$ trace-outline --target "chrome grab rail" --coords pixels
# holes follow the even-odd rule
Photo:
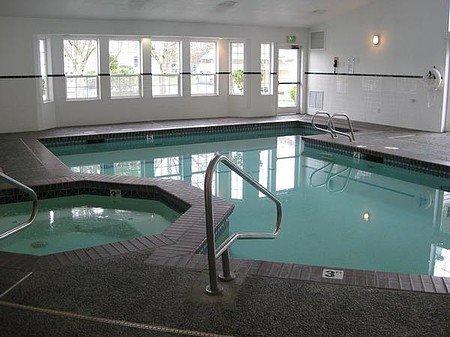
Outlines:
[[[206,287],[206,291],[212,295],[220,294],[222,290],[219,286],[217,280],[216,259],[222,256],[222,264],[223,274],[219,276],[222,281],[231,281],[235,277],[231,274],[230,267],[229,247],[237,240],[242,239],[274,239],[280,231],[282,218],[282,205],[276,196],[255,180],[248,174],[231,161],[224,155],[219,154],[212,159],[207,167],[204,184],[204,192],[206,220],[207,248],[208,254],[209,276],[210,284]],[[222,163],[241,177],[260,192],[264,194],[276,204],[277,216],[275,228],[271,233],[256,232],[250,233],[236,233],[228,237],[216,250],[215,245],[215,240],[212,197],[212,185],[213,177],[216,167],[220,162]]]
[[[0,179],[7,182],[17,188],[28,194],[31,198],[33,203],[32,210],[30,217],[27,221],[20,224],[0,234],[0,240],[5,238],[27,227],[32,224],[36,217],[38,209],[38,199],[36,193],[30,188],[12,178],[7,175],[0,169]]]
[[[334,129],[334,125],[332,130],[331,128],[330,127],[330,120],[332,125],[332,117],[328,112],[324,111],[316,111],[312,118],[311,123],[314,128],[320,131],[326,132],[326,133],[330,134],[332,138],[337,138],[337,135],[332,131]],[[322,128],[317,126],[315,123],[315,117],[319,115],[324,115],[328,116],[327,129]]]
[[[327,191],[331,193],[340,193],[346,190],[349,184],[350,178],[352,172],[352,168],[350,167],[346,167],[346,168],[334,174],[331,174],[331,170],[328,179],[327,177],[326,187]],[[341,189],[335,190],[332,189],[330,184],[333,179],[340,176],[342,173],[347,172],[347,174],[345,178],[344,177],[345,181]]]
[[[311,187],[318,188],[327,185],[329,177],[333,169],[334,165],[334,163],[330,163],[332,162],[329,163],[318,169],[317,169],[310,175],[309,180],[309,184]],[[324,183],[320,184],[317,185],[313,184],[313,177],[318,173],[327,169],[330,165],[331,167],[331,168],[327,175],[327,178]]]
[[[344,113],[335,113],[329,118],[328,123],[328,127],[331,131],[332,132],[337,135],[341,135],[345,136],[349,138],[350,142],[356,141],[355,137],[353,127],[350,119],[348,115]],[[342,117],[346,118],[348,123],[350,134],[336,130],[333,124],[333,121],[334,117]]]

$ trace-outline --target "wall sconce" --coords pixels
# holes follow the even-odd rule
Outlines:
[[[373,34],[372,41],[372,42],[374,46],[378,46],[380,43],[381,42],[380,35],[376,34],[374,36]]]

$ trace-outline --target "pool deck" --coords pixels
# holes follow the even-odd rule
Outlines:
[[[59,257],[41,259],[40,263],[18,254],[0,255],[0,335],[55,336],[83,335],[90,336],[179,336],[184,335],[207,336],[239,335],[290,336],[333,335],[368,335],[449,336],[450,329],[450,278],[350,270],[345,270],[344,280],[323,279],[321,267],[253,261],[232,261],[232,266],[239,276],[236,281],[224,285],[225,295],[215,298],[204,295],[203,288],[208,283],[205,256],[194,254],[204,239],[204,214],[201,190],[173,182],[125,177],[109,177],[74,174],[37,139],[44,138],[109,134],[262,123],[310,122],[311,116],[291,115],[265,118],[229,118],[138,123],[62,128],[35,132],[0,134],[0,167],[9,175],[32,186],[92,181],[131,185],[159,184],[161,188],[175,195],[182,193],[188,203],[195,206],[191,217],[187,217],[185,226],[194,237],[120,252],[117,247],[108,248],[116,254],[106,254],[107,249],[94,250],[96,258],[81,258],[84,254],[64,253]],[[308,136],[308,140],[331,146],[340,146],[391,155],[436,165],[445,170],[450,170],[450,134],[423,132],[363,123],[354,123],[358,140],[351,144],[345,138],[331,139],[329,135]],[[232,205],[217,198],[218,219],[225,219]]]

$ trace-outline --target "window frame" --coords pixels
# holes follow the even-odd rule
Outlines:
[[[230,72],[229,79],[229,90],[228,94],[231,96],[244,96],[246,91],[246,83],[245,76],[246,78],[245,72],[246,68],[245,64],[246,58],[245,56],[246,46],[245,42],[241,40],[231,40],[233,41],[229,41],[229,74]],[[243,81],[243,86],[242,93],[236,93],[232,92],[233,84],[233,75],[232,77],[233,69],[233,44],[242,44],[243,46],[243,68],[242,70],[244,74]]]
[[[203,97],[219,96],[219,83],[218,78],[219,60],[220,62],[219,55],[219,47],[217,39],[205,39],[198,38],[194,39],[189,39],[189,64],[190,84],[189,82],[190,88],[190,95],[193,97]],[[214,43],[215,49],[215,73],[208,73],[204,74],[198,73],[192,73],[191,44],[192,42]],[[208,76],[214,75],[214,93],[202,93],[192,94],[192,76],[203,76],[201,75]]]
[[[70,102],[85,101],[93,101],[101,99],[100,74],[100,36],[93,36],[89,35],[85,36],[74,36],[68,35],[70,36],[63,36],[62,39],[63,47],[62,54],[63,62],[63,66],[65,81],[65,91],[66,101]],[[64,40],[95,40],[97,44],[97,75],[66,75],[65,70],[66,61],[64,55]],[[96,77],[97,93],[97,97],[75,98],[67,98],[67,80],[70,78],[93,78]]]
[[[110,93],[110,97],[112,100],[121,99],[126,99],[143,98],[143,86],[142,82],[143,82],[142,76],[143,68],[143,60],[142,39],[140,36],[126,37],[116,36],[108,39],[108,71],[110,79],[110,87],[109,85]],[[139,53],[138,51],[139,59],[139,69],[138,74],[132,75],[112,75],[109,66],[109,61],[110,53],[109,49],[111,41],[119,41],[117,42],[123,41],[125,42],[130,41],[134,41],[139,43]],[[111,77],[138,77],[138,83],[139,89],[137,95],[117,96],[112,95]]]
[[[152,59],[153,53],[150,47],[150,58],[151,76],[152,98],[174,98],[183,96],[183,83],[182,79],[183,67],[183,41],[181,38],[173,37],[160,37],[150,37],[150,45],[155,41],[168,42],[177,42],[179,47],[179,70],[178,74],[155,74],[152,65]],[[165,95],[155,95],[153,89],[153,76],[177,76],[178,86],[178,93],[174,95],[175,94]]]
[[[260,95],[263,96],[273,96],[274,94],[274,77],[275,47],[275,43],[273,42],[261,42],[260,45],[260,66],[261,76],[260,91]],[[269,71],[269,93],[265,94],[262,93],[262,72],[263,74],[262,67],[262,45],[268,45],[270,46],[270,50]]]
[[[53,87],[53,83],[52,78],[48,75],[51,70],[51,66],[50,39],[47,37],[39,37],[37,41],[38,56],[38,60],[40,80],[39,92],[41,99],[44,104],[54,102]],[[43,73],[42,64],[41,41],[44,48],[44,58],[45,68]],[[43,89],[42,87],[44,79],[45,78],[47,97],[48,98],[44,99],[43,94]]]

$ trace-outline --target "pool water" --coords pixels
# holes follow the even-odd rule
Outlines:
[[[366,161],[303,148],[302,141],[303,130],[286,129],[242,134],[219,134],[183,137],[170,137],[157,143],[151,141],[109,142],[100,144],[53,147],[49,148],[75,172],[128,175],[133,176],[184,180],[197,187],[203,188],[204,176],[209,161],[218,153],[227,155],[262,184],[276,194],[283,204],[284,216],[280,236],[273,240],[239,241],[231,249],[232,257],[304,264],[405,273],[450,276],[450,193],[449,180]],[[222,237],[233,232],[258,231],[269,231],[275,222],[275,206],[234,173],[220,166],[214,178],[214,192],[234,203],[237,207],[231,216],[229,225]]]
[[[160,202],[150,200],[83,195],[41,200],[38,214],[34,223],[29,227],[0,241],[0,251],[37,255],[44,255],[122,241],[134,238],[160,233],[178,218],[179,214]],[[0,205],[0,223],[2,231],[13,227],[27,219],[30,213],[30,203],[21,203]]]

